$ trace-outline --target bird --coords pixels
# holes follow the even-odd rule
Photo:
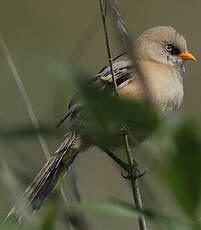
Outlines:
[[[150,98],[150,104],[163,116],[167,116],[180,108],[183,102],[184,93],[183,80],[183,74],[185,71],[184,64],[186,60],[196,61],[195,57],[188,51],[185,38],[173,28],[169,26],[158,26],[150,28],[140,35],[138,39],[134,43],[132,52],[134,60],[138,67],[137,72],[129,55],[125,52],[113,59],[112,64],[119,97],[135,101],[144,100],[147,96],[146,88],[148,89]],[[59,179],[62,174],[68,171],[74,160],[80,153],[86,150],[91,146],[97,144],[93,138],[80,133],[78,129],[67,134],[64,141],[54,154],[50,158],[24,193],[24,197],[27,199],[32,211],[39,210],[42,204],[54,190]],[[112,74],[110,66],[105,66],[89,82],[101,82],[101,87],[111,89],[114,87],[112,79]],[[82,112],[81,108],[83,105],[72,100],[69,105],[68,111],[58,124],[60,125],[65,121],[72,122],[77,119]],[[8,215],[20,215],[15,205]],[[141,78],[143,76],[143,82]]]

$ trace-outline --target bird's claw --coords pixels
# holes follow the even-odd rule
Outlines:
[[[126,175],[123,174],[123,172],[121,172],[122,177],[127,180],[130,180],[131,178],[130,174],[129,173]]]
[[[138,170],[133,170],[133,173],[134,179],[137,179],[144,176],[149,170],[147,167],[145,170],[141,172],[137,169]],[[122,171],[121,173],[122,177],[127,180],[131,180],[131,173],[128,173],[126,176]]]
[[[137,179],[144,176],[146,173],[147,175],[147,173],[149,170],[149,168],[146,168],[145,170],[141,172],[140,173],[139,169],[135,176],[135,179]]]

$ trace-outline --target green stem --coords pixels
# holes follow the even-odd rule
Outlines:
[[[134,160],[133,159],[133,158],[129,144],[128,137],[129,136],[125,135],[126,149],[128,161],[129,167],[129,173],[128,177],[131,181],[132,190],[134,202],[137,209],[141,210],[143,209],[141,197],[138,183],[137,179],[139,178],[139,171],[137,162]],[[139,229],[142,230],[147,230],[146,221],[145,223],[145,218],[143,215],[142,217],[138,217],[138,221]]]
[[[127,164],[124,162],[109,150],[101,146],[98,147],[103,151],[109,156],[120,166],[127,172],[129,172],[129,168],[128,164]]]
[[[100,1],[100,6],[102,19],[104,31],[105,37],[106,46],[108,55],[108,60],[111,72],[114,89],[114,92],[117,97],[118,95],[117,88],[117,84],[115,78],[114,69],[113,71],[112,61],[113,59],[111,54],[111,50],[109,42],[108,34],[107,30],[106,19],[105,13],[104,14],[102,0],[98,0]],[[105,12],[106,12],[107,5],[106,5],[105,6]],[[106,3],[105,1],[105,5]]]

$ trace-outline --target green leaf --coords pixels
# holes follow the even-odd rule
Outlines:
[[[136,209],[141,215],[143,215],[153,223],[162,227],[165,229],[172,230],[201,230],[201,227],[197,224],[186,221],[181,220],[173,217],[170,217],[164,214],[160,211],[153,210],[151,209],[137,210],[136,207],[126,202],[122,201],[116,201],[115,203],[119,205],[121,207],[127,209],[132,210],[136,213]]]
[[[120,145],[124,144],[124,140],[121,137],[123,127],[124,130],[134,132],[134,137],[138,140],[140,140],[151,133],[155,130],[159,123],[159,118],[154,110],[150,106],[143,102],[131,101],[117,97],[111,94],[111,90],[100,90],[101,86],[89,85],[84,78],[77,74],[74,81],[83,101],[85,106],[82,112],[85,118],[87,117],[85,122],[84,131],[89,132],[91,131],[96,136],[109,144],[115,144]],[[129,127],[126,130],[125,127]]]
[[[42,221],[42,223],[41,230],[53,230],[55,226],[56,219],[57,213],[54,207],[53,205],[53,207],[49,207],[47,210],[46,214]]]
[[[119,205],[114,203],[105,202],[101,202],[99,203],[76,203],[71,205],[71,209],[75,211],[93,212],[97,212],[102,213],[109,215],[113,215],[118,216],[130,218],[136,217],[142,214],[137,210],[131,210],[127,208],[123,208]]]
[[[118,201],[114,201],[116,202],[93,203],[86,203],[72,204],[71,207],[73,211],[94,212],[102,213],[108,215],[113,215],[128,218],[136,218],[143,215],[153,223],[154,223],[169,230],[186,230],[201,229],[200,226],[195,225],[189,222],[187,222],[168,217],[164,215],[159,212],[152,210],[139,210],[137,209],[132,205],[126,202]]]
[[[162,170],[163,170],[166,179],[172,190],[175,197],[183,209],[190,217],[195,218],[197,212],[200,206],[201,198],[201,169],[200,171],[201,163],[201,139],[198,134],[196,125],[191,121],[183,117],[178,116],[167,122],[166,127],[168,127],[169,133],[172,140],[173,147],[168,148],[168,159]]]
[[[12,129],[6,128],[1,128],[0,131],[0,141],[3,140],[10,140],[20,138],[29,138],[34,136],[40,133],[40,134],[47,135],[55,135],[55,131],[49,126],[46,125],[42,126],[41,127],[41,128],[37,130],[35,128],[28,126],[26,126],[18,128],[10,128]]]

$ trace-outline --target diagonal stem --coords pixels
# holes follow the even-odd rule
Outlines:
[[[128,164],[127,164],[115,155],[114,153],[107,149],[101,146],[97,146],[110,157],[120,166],[121,166],[127,173],[129,169]]]
[[[132,188],[133,197],[135,205],[137,209],[141,210],[143,209],[141,197],[138,183],[138,179],[140,175],[137,162],[134,160],[133,159],[131,151],[129,144],[128,137],[126,134],[125,137],[126,149],[128,161],[129,167],[130,169],[128,178],[130,179]],[[139,229],[142,230],[147,230],[146,221],[145,223],[145,218],[143,215],[142,217],[138,217],[138,221]]]
[[[114,92],[116,96],[118,96],[117,85],[115,78],[114,69],[113,71],[112,61],[113,59],[111,53],[111,49],[110,47],[108,35],[106,21],[106,15],[105,15],[107,8],[106,1],[105,4],[105,12],[103,9],[103,5],[102,0],[99,0],[100,4],[101,13],[102,19],[104,30],[106,44],[108,56],[108,60],[112,76],[112,79],[114,88]]]
[[[29,116],[31,121],[33,125],[36,130],[40,130],[40,126],[29,97],[27,92],[22,81],[19,73],[15,64],[8,48],[2,36],[0,34],[0,45],[2,48],[9,67],[16,82],[18,88],[20,92],[21,96],[23,100]],[[47,160],[50,158],[50,155],[46,141],[40,133],[37,133],[37,137],[40,145]],[[61,188],[61,195],[64,200],[65,204],[67,200],[63,188]]]
[[[142,207],[142,203],[139,187],[138,182],[136,178],[132,176],[131,177],[131,183],[133,195],[133,200],[134,198],[135,205],[137,209],[142,210],[143,206]],[[145,223],[145,218],[144,216],[142,217],[138,217],[138,221],[139,229],[142,230],[147,230],[146,221]]]
[[[39,123],[35,114],[30,100],[26,90],[22,81],[20,75],[12,58],[9,50],[6,44],[1,35],[0,36],[0,44],[2,48],[9,67],[11,71],[16,83],[19,90],[22,98],[24,102],[26,108],[31,121],[35,129],[38,130],[40,129]],[[49,153],[47,145],[44,139],[39,132],[38,134],[37,132],[37,137],[43,151],[46,158],[47,159],[49,159]]]
[[[128,177],[131,181],[133,195],[134,201],[136,206],[139,210],[142,209],[142,203],[139,188],[137,179],[140,175],[139,171],[137,164],[133,159],[128,140],[128,136],[126,134],[125,136],[126,146],[126,150],[128,161],[128,165],[123,162],[110,151],[106,149],[99,147],[105,152],[123,168],[128,172]],[[111,71],[114,89],[115,95],[119,96],[118,95],[117,89],[117,85],[115,79],[114,72],[112,64],[112,59],[107,29],[106,22],[106,16],[105,16],[107,8],[107,2],[106,0],[105,3],[105,12],[103,11],[103,7],[102,0],[98,0],[100,1],[100,6],[105,36],[106,44],[108,55],[108,59]],[[128,52],[133,58],[132,51],[132,46],[128,37],[128,35],[123,21],[116,7],[114,6],[115,7],[110,7],[110,11],[114,11],[113,12],[118,19],[118,25],[121,25],[121,32],[123,32],[123,37],[126,37],[127,47]],[[138,217],[138,222],[140,230],[147,230],[146,222],[144,217]],[[112,1],[108,1],[111,4]]]

